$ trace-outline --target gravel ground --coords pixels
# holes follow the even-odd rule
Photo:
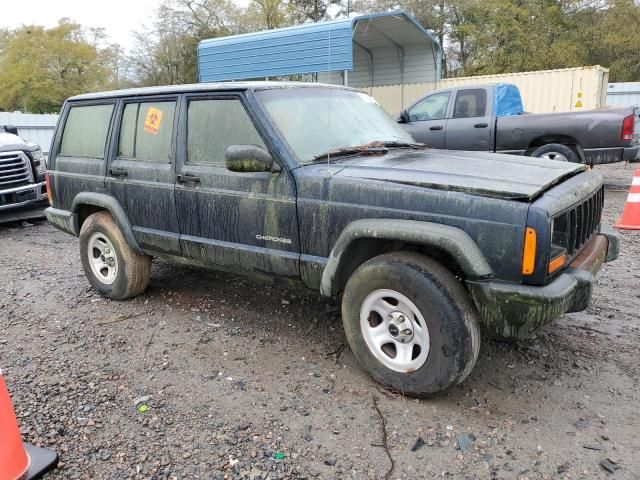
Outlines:
[[[58,450],[62,462],[49,479],[152,479],[385,478],[393,460],[395,467],[389,478],[413,479],[446,476],[457,478],[640,478],[640,406],[638,348],[640,344],[640,233],[622,232],[621,258],[602,269],[588,311],[566,315],[532,341],[516,344],[485,339],[477,365],[467,382],[434,399],[417,401],[386,391],[371,381],[357,366],[346,344],[336,305],[317,295],[294,287],[154,261],[151,285],[146,294],[128,302],[103,300],[89,287],[81,268],[76,240],[39,221],[32,226],[0,226],[0,262],[3,274],[0,290],[0,359],[26,441]],[[604,222],[610,224],[621,214],[634,167],[617,165],[599,169],[605,176],[608,187]]]

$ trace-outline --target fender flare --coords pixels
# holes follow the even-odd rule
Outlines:
[[[344,229],[335,243],[323,272],[320,290],[323,295],[334,296],[338,293],[338,287],[336,279],[344,262],[344,258],[351,244],[358,239],[378,239],[402,241],[439,248],[452,256],[458,263],[467,277],[475,279],[489,277],[494,273],[476,243],[468,234],[459,228],[430,222],[390,219],[361,219],[349,223]]]
[[[116,198],[107,194],[91,192],[80,192],[73,200],[71,209],[73,216],[74,230],[78,236],[81,228],[79,224],[78,212],[81,205],[90,205],[103,208],[111,214],[130,247],[135,251],[139,253],[143,252],[139,244],[134,235],[130,220],[122,207]]]

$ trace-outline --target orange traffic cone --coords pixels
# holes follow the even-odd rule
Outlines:
[[[634,175],[622,216],[620,220],[613,225],[619,229],[636,230],[640,230],[640,168],[636,168]]]
[[[39,478],[45,473],[56,465],[58,458],[55,452],[27,444],[23,444],[13,408],[3,376],[0,369],[0,480],[30,480]]]

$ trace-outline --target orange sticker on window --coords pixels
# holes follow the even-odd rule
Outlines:
[[[162,111],[153,107],[150,107],[147,112],[145,119],[144,128],[145,132],[153,134],[157,134],[160,128],[161,123],[162,119],[163,113]]]

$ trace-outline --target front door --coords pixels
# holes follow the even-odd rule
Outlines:
[[[451,91],[443,91],[427,96],[415,104],[407,110],[408,116],[408,121],[402,124],[403,128],[410,133],[417,142],[423,143],[429,147],[434,148],[445,148],[445,136],[447,125],[446,114],[449,101],[451,95]]]
[[[180,130],[186,133],[181,137],[176,192],[176,200],[180,225],[183,254],[205,264],[247,271],[259,271],[285,277],[299,277],[299,248],[295,184],[290,172],[282,162],[280,172],[231,172],[225,166],[225,152],[230,145],[255,145],[272,152],[260,125],[253,122],[245,96],[239,93],[220,95],[188,95],[183,99]]]
[[[446,148],[452,150],[492,151],[492,122],[491,111],[487,103],[493,99],[487,97],[487,89],[481,88],[461,89],[457,91],[452,114],[447,123],[446,140]]]
[[[141,99],[128,99],[120,103],[113,135],[114,139],[106,176],[106,187],[108,192],[116,198],[123,207],[132,225],[134,235],[142,247],[153,252],[179,253],[179,227],[174,195],[175,181],[175,157],[174,140],[177,121],[177,97],[145,97]]]

